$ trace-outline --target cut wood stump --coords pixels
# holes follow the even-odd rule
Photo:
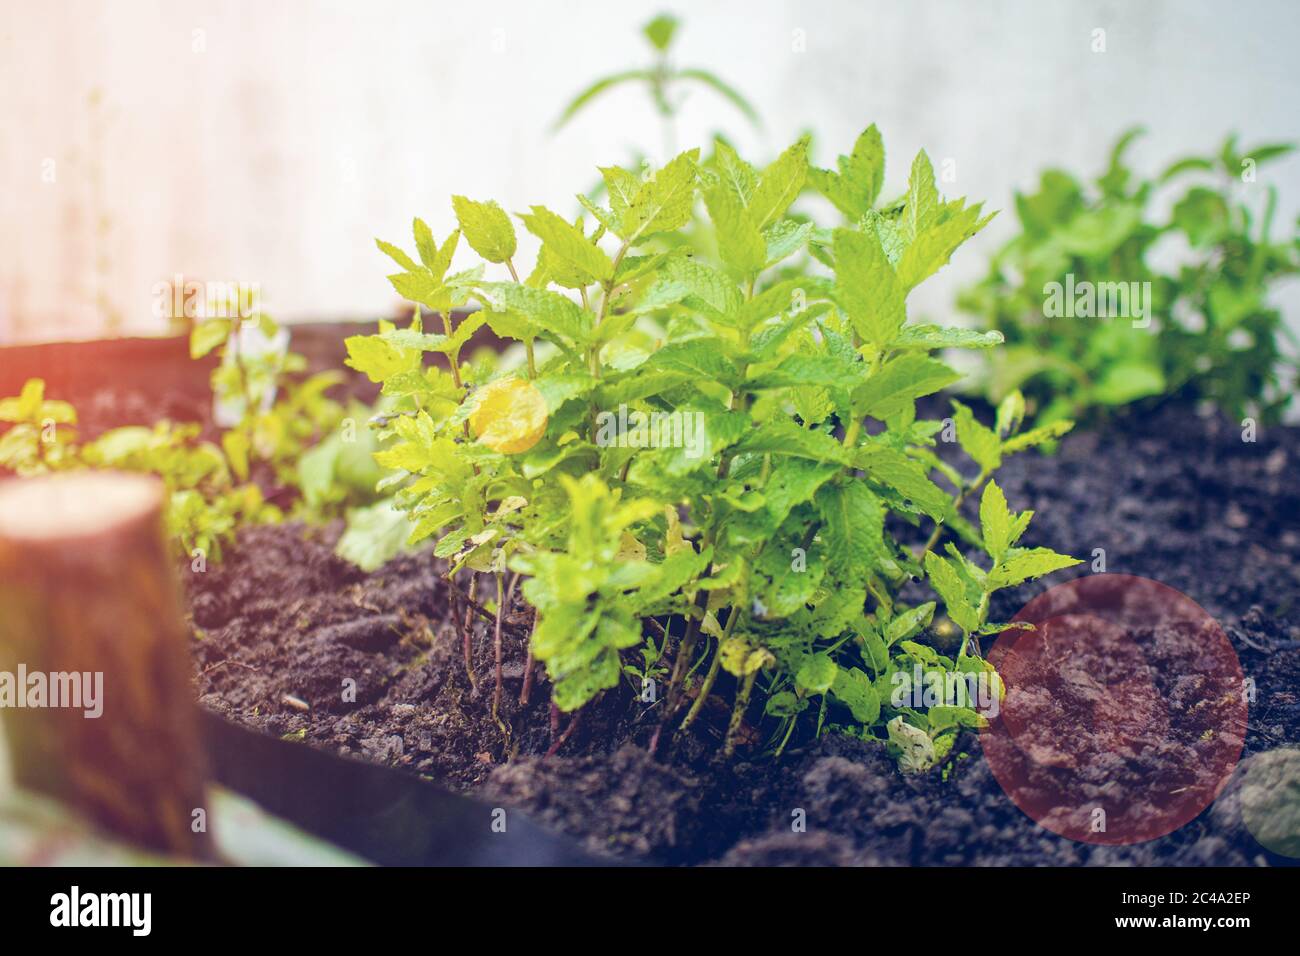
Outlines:
[[[49,794],[81,812],[105,830],[149,849],[196,859],[210,858],[211,843],[206,832],[205,767],[199,738],[187,642],[174,566],[163,532],[164,487],[151,476],[89,471],[0,482],[0,683],[8,679],[9,696],[0,685],[0,721],[8,738],[12,776],[18,787]]]

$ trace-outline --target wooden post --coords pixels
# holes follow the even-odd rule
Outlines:
[[[163,486],[145,475],[87,471],[0,482],[0,721],[7,735],[15,784],[51,795],[77,809],[108,831],[149,849],[199,859],[212,855],[205,825],[194,832],[195,811],[205,807],[205,767],[199,738],[187,643],[173,561],[163,534]]]

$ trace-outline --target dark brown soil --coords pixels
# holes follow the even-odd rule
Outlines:
[[[1232,786],[1209,810],[1169,836],[1131,846],[1099,847],[1056,837],[1019,811],[995,781],[974,734],[960,740],[950,772],[903,778],[879,746],[833,734],[792,748],[781,761],[740,759],[730,766],[712,761],[725,713],[700,721],[700,733],[653,761],[643,749],[657,718],[626,686],[610,692],[583,716],[554,756],[543,756],[570,724],[567,715],[553,725],[546,682],[539,669],[528,706],[519,706],[530,610],[517,604],[505,618],[501,727],[492,718],[492,629],[476,616],[471,640],[477,688],[467,678],[447,588],[428,553],[403,557],[367,576],[331,554],[338,528],[316,531],[284,526],[248,529],[222,565],[190,578],[200,700],[249,726],[418,773],[525,812],[544,825],[569,833],[594,852],[680,864],[1184,864],[1239,865],[1287,862],[1261,848],[1243,826]],[[1025,544],[1045,544],[1090,560],[1104,548],[1106,571],[1145,576],[1181,590],[1219,620],[1258,692],[1246,729],[1243,763],[1259,752],[1300,741],[1300,497],[1295,478],[1300,461],[1300,429],[1269,428],[1248,444],[1229,422],[1171,411],[1118,423],[1107,432],[1069,435],[1055,456],[1022,455],[1010,460],[998,477],[1013,507],[1037,511]],[[1047,584],[1040,581],[996,598],[992,618],[1007,620]],[[344,694],[354,680],[355,702]]]

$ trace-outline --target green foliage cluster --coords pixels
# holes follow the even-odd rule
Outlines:
[[[260,467],[264,481],[299,491],[294,517],[318,520],[341,515],[349,508],[368,504],[374,500],[373,488],[382,475],[371,457],[376,449],[373,433],[354,424],[368,417],[370,411],[354,401],[348,408],[328,397],[327,391],[345,381],[341,371],[331,370],[300,378],[306,370],[306,358],[283,347],[272,346],[280,327],[265,312],[242,318],[233,304],[224,315],[205,318],[192,327],[189,354],[196,360],[216,350],[221,359],[211,374],[212,392],[218,404],[237,411],[239,420],[221,434],[221,444],[235,478],[246,483]],[[245,329],[255,328],[268,346],[254,351],[240,346]]]
[[[534,270],[518,279],[516,225],[496,202],[452,199],[459,228],[439,243],[423,221],[414,221],[415,255],[379,241],[399,270],[388,278],[401,295],[441,317],[441,331],[425,331],[419,308],[409,328],[382,322],[377,334],[348,339],[349,364],[380,384],[393,412],[382,426],[384,485],[411,523],[411,542],[432,538],[449,571],[495,578],[498,611],[516,580],[538,613],[530,648],[546,666],[558,707],[572,711],[625,680],[666,679],[657,703],[665,725],[690,726],[712,694],[733,688],[725,753],[758,726],[778,751],[801,725],[809,736],[835,723],[880,738],[918,769],[944,756],[959,726],[979,722],[971,706],[895,706],[893,691],[923,672],[988,674],[976,639],[1005,627],[988,619],[990,593],[1078,562],[1048,550],[1018,545],[1031,516],[1012,512],[991,476],[1007,455],[1058,437],[1069,423],[1024,432],[1020,393],[1005,399],[991,428],[959,404],[949,420],[919,420],[916,401],[958,381],[939,349],[995,347],[1001,336],[907,322],[907,295],[989,220],[979,206],[940,197],[928,156],[916,155],[904,195],[883,204],[884,144],[872,126],[833,172],[811,167],[804,139],[758,170],[720,141],[707,161],[692,149],[645,176],[617,167],[601,169],[608,203],[578,197],[588,216],[572,222],[540,205],[516,217],[541,244]],[[899,590],[911,578],[926,578],[962,638],[945,654],[924,637],[938,603],[904,604]],[[658,441],[610,427],[615,415],[682,422],[692,441]],[[790,211],[806,185],[825,193],[843,220],[824,229]],[[469,336],[483,325],[520,345],[499,359],[462,360]],[[696,254],[671,239],[690,225],[701,203],[717,240],[711,254]],[[980,470],[970,483],[935,451],[944,438],[957,441]],[[925,548],[908,548],[894,536],[900,526],[933,527]],[[983,485],[978,529],[958,515],[958,504]],[[951,529],[987,559],[974,561],[941,536]],[[481,261],[461,271],[451,267],[463,240]],[[425,366],[425,353],[439,354],[447,367]]]
[[[277,329],[267,316],[205,319],[193,328],[190,344],[192,358],[199,358],[218,348],[223,358],[211,377],[215,397],[241,410],[240,420],[215,442],[202,439],[200,424],[163,421],[151,426],[125,426],[107,431],[88,443],[77,442],[77,412],[69,402],[45,399],[45,381],[30,378],[17,397],[0,399],[0,421],[9,425],[0,437],[0,469],[22,476],[75,468],[99,468],[151,473],[161,477],[168,495],[166,518],[169,534],[187,556],[218,560],[240,526],[294,518],[319,522],[375,501],[374,487],[383,474],[373,457],[379,446],[374,432],[361,426],[351,435],[344,412],[363,422],[369,411],[357,403],[347,410],[324,394],[342,379],[339,372],[323,373],[298,381],[292,377],[306,367],[301,357],[281,350],[254,355],[238,352],[239,331],[245,320],[257,324],[269,339]],[[291,488],[294,498],[290,514],[266,499],[263,486]]]
[[[44,399],[45,381],[29,378],[18,397],[0,399],[0,422],[11,423],[0,439],[0,468],[23,477],[54,471],[82,468],[101,468],[154,473],[162,479],[169,497],[166,518],[169,534],[188,555],[197,549],[216,561],[238,525],[280,519],[280,510],[267,503],[256,484],[237,482],[223,450],[213,443],[199,440],[199,425],[161,422],[152,427],[127,426],[107,431],[91,442],[78,443],[75,431],[77,412],[69,402]]]
[[[165,517],[168,534],[188,557],[219,561],[240,526],[280,521],[284,516],[280,508],[266,501],[261,488],[255,482],[239,479],[229,458],[218,444],[201,439],[199,424],[163,421],[151,426],[126,426],[110,430],[79,449],[79,464],[85,467],[151,473],[162,479],[168,495]]]
[[[1037,192],[1016,195],[1020,232],[994,258],[987,278],[962,294],[958,304],[1007,338],[1007,347],[991,357],[985,386],[993,402],[1017,387],[1028,396],[1040,423],[1092,414],[1162,395],[1211,402],[1234,416],[1251,414],[1268,423],[1281,417],[1294,391],[1297,345],[1269,296],[1279,281],[1300,273],[1300,229],[1293,229],[1289,238],[1272,238],[1277,189],[1257,178],[1257,167],[1292,151],[1291,145],[1266,145],[1243,151],[1232,136],[1215,155],[1181,158],[1152,180],[1138,175],[1124,160],[1126,149],[1141,130],[1130,130],[1118,140],[1105,173],[1089,184],[1062,170],[1044,171]],[[1136,323],[1129,317],[1048,316],[1049,283],[1065,283],[1067,274],[1082,296],[1151,286],[1148,315]]]
[[[0,399],[0,422],[8,425],[0,439],[0,467],[22,477],[57,469],[74,457],[76,410],[69,402],[45,399],[45,381],[39,379],[28,379],[18,396]]]

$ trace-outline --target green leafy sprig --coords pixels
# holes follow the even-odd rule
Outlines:
[[[708,69],[696,67],[679,67],[672,60],[672,46],[681,25],[677,18],[667,14],[660,14],[643,26],[642,34],[651,47],[653,58],[649,65],[602,76],[589,84],[570,100],[554,123],[553,130],[559,130],[600,96],[612,90],[629,84],[644,86],[664,123],[665,155],[671,155],[675,138],[675,124],[683,97],[679,91],[695,87],[707,88],[724,99],[756,127],[762,125],[756,109],[736,88]]]

